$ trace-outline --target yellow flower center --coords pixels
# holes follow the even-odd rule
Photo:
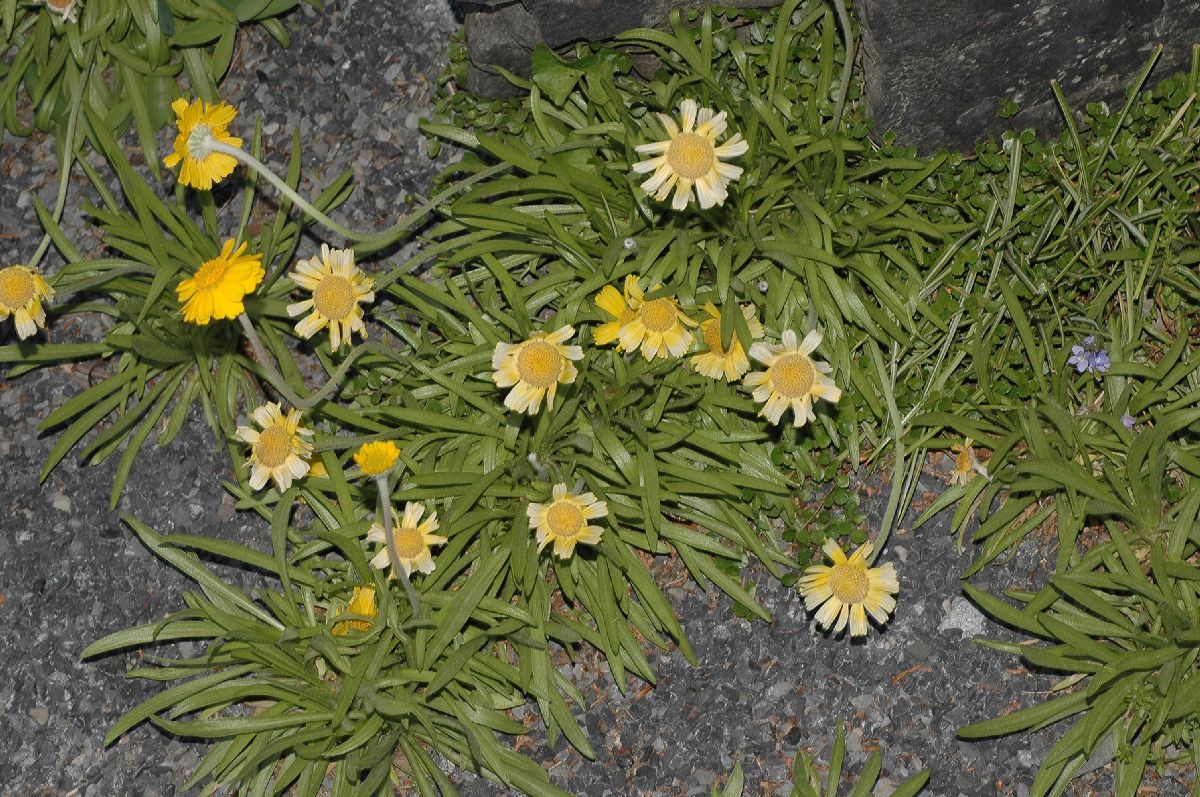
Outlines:
[[[621,326],[625,326],[634,320],[639,315],[633,309],[626,307],[617,319],[618,324]]]
[[[973,451],[964,445],[955,458],[955,468],[958,472],[963,473],[972,470]]]
[[[709,173],[716,162],[714,145],[705,137],[693,132],[685,132],[675,137],[667,149],[666,156],[668,164],[678,176],[691,180],[695,180]]]
[[[561,374],[562,366],[562,356],[554,345],[543,341],[536,341],[523,346],[517,357],[517,368],[522,380],[533,387],[546,390],[555,383]]]
[[[284,426],[274,425],[262,431],[254,447],[254,453],[259,462],[264,466],[271,469],[281,466],[292,452],[291,441],[291,436]]]
[[[23,308],[35,297],[35,284],[32,276],[27,270],[19,266],[10,266],[0,271],[0,305],[9,308]]]
[[[331,320],[342,321],[349,317],[356,304],[356,295],[350,281],[343,277],[335,275],[330,275],[323,278],[313,292],[313,297],[315,308],[320,314]]]
[[[397,554],[401,559],[410,560],[416,559],[422,552],[425,547],[424,536],[417,527],[401,527],[392,532]]]
[[[583,513],[576,505],[568,501],[560,500],[551,505],[547,512],[546,517],[550,532],[555,537],[568,539],[573,538],[584,528],[585,520]]]
[[[701,328],[704,342],[709,348],[711,353],[720,356],[724,356],[729,352],[722,346],[721,335],[721,325],[719,320],[713,319],[703,323]]]
[[[639,316],[648,330],[655,332],[664,332],[669,329],[677,322],[675,302],[669,298],[661,298],[644,303],[638,311]]]
[[[803,397],[809,394],[815,382],[816,371],[810,359],[804,354],[797,353],[782,356],[769,368],[769,376],[776,392],[788,399],[794,399]]]
[[[855,604],[862,603],[868,595],[869,583],[865,568],[857,564],[846,563],[833,566],[829,575],[829,584],[834,597],[846,604]]]
[[[197,290],[211,290],[218,286],[224,279],[232,264],[227,260],[218,258],[204,263],[196,273],[193,278]]]

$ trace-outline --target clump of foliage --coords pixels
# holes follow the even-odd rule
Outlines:
[[[983,521],[973,535],[982,552],[965,574],[971,576],[1041,526],[1054,529],[1059,543],[1054,575],[1037,592],[1008,591],[1020,609],[966,585],[967,593],[996,618],[1051,644],[1044,647],[990,643],[1042,667],[1068,674],[1053,690],[1062,694],[1034,707],[962,729],[961,736],[976,738],[1041,728],[1067,717],[1082,715],[1048,755],[1033,785],[1033,795],[1058,795],[1103,743],[1113,751],[1117,795],[1135,795],[1148,763],[1159,770],[1171,762],[1196,764],[1200,643],[1196,562],[1200,541],[1200,354],[1197,344],[1200,292],[1194,265],[1200,260],[1195,198],[1200,190],[1200,111],[1196,106],[1200,49],[1189,72],[1143,90],[1149,66],[1118,111],[1090,104],[1080,127],[1064,102],[1062,138],[1045,146],[1024,135],[981,148],[976,166],[948,178],[962,190],[981,180],[991,190],[958,193],[980,232],[971,245],[983,263],[969,278],[989,287],[964,306],[964,321],[979,332],[966,346],[974,393],[969,404],[914,419],[914,424],[955,429],[991,452],[988,481],[978,480],[948,491],[925,516],[958,500],[955,522],[962,528],[975,512]]]
[[[837,797],[842,779],[845,760],[845,741],[842,723],[839,722],[830,755],[828,768],[823,775],[811,755],[798,747],[793,764],[791,797]],[[880,751],[874,750],[868,758],[853,790],[849,793],[851,797],[864,797],[880,793],[874,790],[882,771],[883,757]],[[929,780],[930,770],[926,769],[912,775],[888,793],[888,797],[912,797],[920,792]],[[739,763],[731,773],[723,789],[714,786],[711,797],[742,797],[744,790],[744,776]]]
[[[125,716],[112,739],[142,720],[217,742],[194,779],[260,793],[317,794],[332,764],[335,794],[371,793],[400,765],[424,793],[454,793],[429,751],[530,794],[559,794],[541,769],[494,737],[527,732],[506,710],[532,702],[549,733],[593,754],[570,708],[583,700],[557,666],[556,651],[600,650],[622,690],[633,676],[653,682],[644,645],[691,647],[652,575],[655,558],[676,554],[694,578],[728,593],[744,613],[767,617],[737,574],[751,557],[788,584],[827,535],[863,535],[851,485],[862,468],[891,470],[892,491],[879,533],[883,540],[909,505],[928,452],[961,442],[957,480],[923,516],[954,506],[959,533],[977,516],[975,574],[1041,526],[1058,532],[1056,571],[1042,590],[1010,593],[1021,608],[966,586],[987,612],[1051,645],[995,645],[1068,675],[1049,703],[962,731],[969,738],[1032,729],[1082,713],[1042,766],[1034,793],[1058,795],[1102,741],[1113,740],[1121,797],[1134,794],[1147,764],[1166,765],[1175,746],[1196,751],[1197,705],[1200,377],[1196,217],[1199,66],[1147,92],[1141,80],[1118,113],[1089,106],[1082,128],[1064,105],[1065,134],[1047,145],[1022,132],[981,146],[975,157],[926,157],[871,139],[847,73],[836,10],[817,0],[792,0],[773,12],[705,12],[666,31],[632,30],[612,45],[583,46],[573,61],[541,49],[520,102],[483,104],[449,91],[427,134],[465,151],[443,178],[455,186],[413,260],[379,265],[371,317],[386,337],[342,353],[297,334],[285,305],[295,286],[286,276],[302,226],[285,201],[273,221],[254,228],[255,182],[249,179],[237,229],[263,256],[269,277],[245,308],[268,353],[251,356],[231,326],[184,327],[172,288],[215,250],[223,223],[207,194],[194,205],[160,201],[129,165],[94,108],[74,112],[121,182],[120,200],[94,175],[103,206],[92,210],[113,258],[87,259],[41,214],[65,260],[54,286],[76,296],[54,312],[102,311],[117,322],[102,342],[64,346],[30,343],[0,348],[0,360],[24,369],[62,359],[108,356],[114,375],[57,410],[46,423],[64,429],[48,468],[103,422],[83,454],[96,461],[124,449],[113,502],[132,458],[164,417],[169,439],[197,400],[236,464],[238,505],[271,520],[272,554],[193,535],[160,535],[129,518],[144,544],[198,582],[183,611],[95,643],[87,656],[185,638],[204,642],[201,656],[157,659],[134,674],[178,683]],[[771,338],[818,327],[842,398],[800,429],[767,425],[747,389],[696,373],[687,359],[650,360],[596,344],[597,292],[632,275],[691,314],[710,301],[721,313],[721,341],[753,342],[739,307],[749,305]],[[723,110],[750,146],[741,175],[723,206],[679,213],[647,197],[632,170],[637,146],[662,138],[654,114],[671,114],[683,98]],[[393,439],[403,452],[391,498],[436,508],[446,541],[433,572],[414,578],[415,601],[368,565],[367,531],[379,508],[350,459],[360,443]],[[236,417],[290,392],[306,395],[305,417],[322,470],[287,488],[250,489]],[[529,417],[507,412],[491,376],[495,346],[571,324],[585,353],[554,406]],[[525,511],[561,483],[606,501],[603,537],[564,559],[539,550]],[[198,556],[240,563],[272,579],[253,597],[220,580]],[[360,632],[343,633],[357,590],[372,586],[378,613]],[[303,346],[331,381],[312,396],[291,353]],[[324,211],[346,198],[344,178],[316,203]],[[633,54],[655,56],[654,75],[638,75]],[[298,141],[289,183],[299,179]]]
[[[429,129],[473,150],[446,175],[469,185],[443,206],[420,255],[377,274],[373,288],[395,302],[372,316],[391,337],[340,354],[323,342],[312,350],[337,386],[306,407],[305,420],[325,472],[284,490],[251,491],[230,419],[271,397],[276,385],[221,324],[186,341],[172,336],[179,309],[169,287],[212,251],[214,208],[201,202],[202,227],[177,219],[173,207],[153,204],[114,146],[106,149],[127,189],[123,205],[95,211],[116,248],[141,267],[134,283],[98,283],[133,324],[147,323],[153,342],[133,336],[120,354],[129,369],[160,368],[98,389],[53,417],[85,427],[113,415],[99,452],[116,451],[121,433],[154,426],[143,405],[163,414],[200,398],[238,465],[238,505],[272,519],[274,556],[187,535],[161,536],[128,519],[148,546],[201,584],[186,609],[162,621],[100,641],[86,655],[183,637],[207,641],[201,658],[162,659],[143,674],[182,683],[130,713],[114,734],[147,717],[178,734],[220,740],[196,780],[255,789],[317,788],[332,760],[339,794],[377,786],[393,769],[383,748],[400,746],[410,775],[423,788],[447,788],[427,750],[532,794],[555,794],[539,767],[497,745],[492,734],[526,732],[502,712],[530,700],[554,740],[560,733],[589,757],[593,753],[568,704],[582,702],[551,654],[587,645],[600,651],[622,690],[631,677],[654,681],[643,646],[676,644],[691,659],[690,644],[650,572],[655,557],[676,554],[696,580],[715,585],[760,619],[768,615],[736,578],[737,567],[752,555],[781,578],[798,567],[776,528],[796,523],[795,490],[811,476],[822,478],[836,460],[808,451],[808,430],[773,431],[745,392],[692,371],[689,361],[653,361],[595,346],[591,330],[605,320],[592,303],[597,291],[633,273],[670,291],[690,314],[705,301],[723,308],[751,305],[774,338],[785,329],[825,328],[837,379],[853,395],[811,427],[821,446],[856,461],[895,439],[875,431],[886,419],[895,355],[888,331],[916,336],[915,265],[944,243],[946,232],[925,222],[905,196],[934,166],[908,158],[865,169],[866,139],[846,140],[830,116],[840,90],[832,55],[805,78],[800,64],[822,47],[832,54],[837,26],[820,5],[792,2],[778,20],[763,18],[758,42],[742,43],[708,15],[697,30],[677,21],[674,33],[633,32],[626,39],[650,50],[692,52],[648,85],[632,75],[630,59],[613,50],[572,66],[551,57],[539,67],[554,93],[530,93],[542,138],[503,140],[437,124]],[[649,203],[628,175],[634,147],[655,131],[644,125],[651,108],[669,110],[681,77],[700,67],[707,58],[699,100],[725,108],[759,154],[745,192],[714,212],[676,216]],[[436,507],[446,542],[435,571],[413,582],[423,613],[368,567],[364,537],[376,510],[373,493],[356,485],[348,456],[363,442],[383,438],[400,444],[402,469],[390,498]],[[494,347],[569,323],[586,350],[576,381],[531,418],[507,412],[491,377]],[[539,550],[525,511],[559,483],[596,494],[608,504],[603,537],[564,559]],[[276,360],[291,362],[283,298],[293,285],[270,277],[246,310]],[[191,553],[245,563],[279,581],[251,599],[216,579]],[[368,640],[334,633],[354,590],[368,584],[382,597]],[[253,237],[276,278],[294,244],[287,210]],[[734,80],[769,81],[773,105],[735,101]],[[74,352],[26,346],[7,351],[9,358],[71,356]],[[819,201],[771,174],[787,169],[804,178]],[[96,277],[96,263],[70,254],[70,273]],[[885,300],[843,302],[845,296],[868,296],[873,283]],[[341,182],[327,189],[324,206],[337,204]],[[748,215],[753,203],[768,210],[757,223]],[[720,231],[736,223],[744,245]],[[731,321],[727,340],[747,332]],[[295,371],[290,389],[307,392]],[[124,326],[105,345],[120,345]]]
[[[83,107],[96,114],[107,131],[123,130],[133,121],[148,164],[157,171],[158,159],[154,133],[173,118],[169,105],[180,94],[179,80],[185,76],[192,91],[210,101],[216,101],[218,84],[231,66],[239,26],[258,23],[285,47],[289,37],[279,18],[295,8],[302,0],[222,0],[196,3],[189,0],[81,0],[71,3],[55,0],[53,6],[69,9],[67,18],[41,0],[3,0],[0,5],[0,111],[6,131],[25,136],[34,130],[66,132]],[[66,151],[72,152],[77,139],[73,138]]]

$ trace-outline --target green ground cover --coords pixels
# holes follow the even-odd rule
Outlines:
[[[843,538],[864,549],[862,567],[832,572],[834,598],[886,621],[886,538],[912,504],[917,477],[942,451],[954,456],[953,482],[921,518],[953,506],[955,530],[979,552],[967,579],[1039,530],[1058,536],[1054,574],[1040,591],[994,596],[963,583],[981,609],[1041,643],[993,645],[1064,676],[1046,703],[960,730],[965,739],[1029,731],[1075,717],[1043,764],[1031,793],[1060,794],[1098,745],[1114,740],[1117,794],[1134,795],[1146,770],[1200,755],[1200,567],[1200,377],[1197,219],[1200,53],[1191,70],[1151,87],[1145,71],[1120,108],[1062,106],[1064,133],[1044,143],[1025,131],[981,144],[974,154],[927,157],[871,133],[850,68],[855,34],[839,5],[793,0],[770,12],[715,11],[674,20],[670,32],[635,30],[566,60],[541,49],[519,100],[486,102],[446,89],[438,118],[424,122],[433,150],[450,141],[465,154],[442,175],[440,196],[384,236],[345,234],[372,282],[330,314],[365,307],[374,336],[347,349],[298,326],[289,304],[307,295],[294,261],[302,230],[314,222],[286,197],[271,220],[249,224],[266,182],[254,168],[236,172],[241,201],[223,204],[179,184],[167,199],[128,161],[112,123],[87,102],[67,104],[65,164],[86,144],[106,155],[111,172],[85,166],[99,200],[89,211],[105,240],[100,258],[79,251],[44,207],[38,212],[65,265],[51,276],[50,324],[71,313],[103,313],[111,322],[102,340],[64,345],[27,340],[0,349],[11,375],[60,360],[107,357],[114,375],[56,409],[42,425],[60,436],[45,472],[74,450],[93,463],[119,455],[114,506],[134,457],[152,435],[166,445],[198,403],[235,466],[238,506],[269,521],[271,552],[127,523],[150,549],[198,582],[184,610],[92,644],[86,657],[183,638],[207,642],[197,657],[152,656],[134,675],[174,684],[120,720],[109,740],[147,719],[170,732],[214,740],[194,783],[240,785],[246,795],[317,794],[329,773],[337,796],[384,790],[400,749],[422,794],[455,793],[430,752],[533,795],[560,794],[540,767],[497,739],[528,732],[505,711],[534,702],[548,733],[593,754],[570,709],[583,699],[550,660],[553,646],[597,648],[623,691],[634,677],[653,682],[645,645],[692,647],[650,572],[655,557],[678,556],[694,578],[728,593],[747,616],[768,617],[738,574],[751,561],[811,596],[821,585],[802,574]],[[684,100],[727,114],[723,144],[744,139],[723,200],[677,208],[643,190],[638,147],[678,137],[658,114],[678,120]],[[258,259],[252,292],[188,322],[180,284],[204,287],[229,231]],[[278,399],[299,411],[284,457],[239,419]],[[413,547],[379,548],[386,505],[438,515]],[[863,469],[889,475],[891,494],[881,528],[864,528],[852,477]],[[271,585],[250,596],[216,576],[203,559],[212,555],[271,575]],[[741,348],[750,377],[711,377],[695,358]],[[364,444],[387,440],[399,447],[396,464],[353,458]],[[313,210],[330,213],[352,190],[346,175],[326,187]],[[763,382],[779,395],[798,398],[778,421],[754,388]],[[316,360],[330,381],[315,393],[302,376],[296,352]],[[423,246],[404,262],[391,253],[420,221]],[[369,559],[407,562],[399,588]],[[298,185],[302,141],[296,137],[286,185]],[[816,330],[820,344],[797,355],[786,344]],[[551,380],[521,353],[538,350],[554,368]],[[871,587],[839,591],[839,573]],[[184,135],[183,153],[211,159]],[[45,16],[5,31],[46,28]],[[536,392],[534,413],[511,408]]]

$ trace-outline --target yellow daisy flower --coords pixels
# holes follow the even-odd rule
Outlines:
[[[693,342],[693,335],[686,327],[693,327],[697,324],[683,313],[674,297],[666,296],[646,301],[636,278],[631,276],[627,278],[626,289],[630,307],[635,310],[636,316],[620,328],[618,336],[621,350],[634,351],[640,348],[644,359],[651,360],[658,357],[666,358],[668,354],[679,357],[684,355]]]
[[[826,375],[833,369],[826,363],[812,360],[809,356],[821,342],[822,334],[812,329],[798,345],[795,331],[785,330],[780,346],[756,342],[751,347],[749,356],[768,366],[765,372],[753,372],[746,375],[742,384],[754,388],[753,396],[756,401],[765,403],[759,414],[774,424],[779,422],[785,410],[790,406],[794,414],[794,426],[799,427],[816,419],[812,406],[814,399],[821,398],[836,404],[842,392]]]
[[[633,275],[627,275],[624,295],[613,286],[607,285],[593,299],[598,308],[614,319],[596,328],[593,335],[596,345],[607,345],[617,340],[617,351],[623,350],[619,341],[620,331],[637,317],[636,311],[629,303],[630,297],[629,288],[631,284],[636,287],[638,278]]]
[[[658,114],[668,137],[662,141],[640,145],[635,148],[639,154],[651,154],[655,157],[635,163],[633,167],[635,173],[641,174],[653,171],[653,175],[641,184],[642,189],[659,201],[665,200],[674,187],[673,210],[683,210],[691,199],[693,190],[702,209],[722,204],[727,196],[727,185],[742,174],[743,168],[722,161],[748,152],[748,145],[737,132],[719,147],[715,141],[726,131],[726,112],[715,113],[710,108],[700,108],[694,99],[681,101],[679,126],[669,115]]]
[[[815,618],[820,626],[827,629],[833,626],[834,633],[840,633],[849,622],[850,636],[865,636],[868,629],[866,614],[870,614],[880,624],[885,623],[897,604],[893,596],[900,588],[893,563],[871,568],[866,565],[873,547],[870,542],[864,543],[849,559],[834,540],[826,540],[822,551],[833,562],[833,566],[817,565],[807,568],[799,583],[800,592],[804,596],[806,609],[810,611],[821,606]]]
[[[714,379],[724,379],[731,382],[739,378],[749,370],[750,364],[740,339],[734,334],[727,349],[722,345],[721,334],[721,313],[712,302],[706,304],[701,308],[711,317],[700,323],[700,334],[709,351],[691,357],[696,372]],[[757,340],[763,336],[764,331],[755,314],[755,307],[751,304],[741,305],[741,310],[753,339]]]
[[[238,148],[242,147],[242,139],[228,135],[228,126],[238,114],[235,108],[223,102],[212,104],[198,99],[190,102],[180,96],[171,106],[177,117],[178,134],[174,142],[173,151],[164,157],[163,164],[170,169],[182,162],[179,180],[183,184],[202,190],[210,190],[214,184],[231,174],[237,165],[237,159],[226,153],[210,151],[209,144],[214,140],[231,147]]]
[[[81,4],[82,0],[45,0],[45,4],[48,9],[60,15],[66,22],[76,22],[75,10]]]
[[[954,469],[949,478],[949,484],[965,485],[978,474],[987,477],[987,468],[977,460],[972,446],[973,440],[967,436],[962,444],[954,444],[950,450],[955,453],[954,464]]]
[[[311,292],[312,298],[288,305],[287,312],[291,318],[310,310],[310,314],[296,325],[296,334],[310,339],[315,333],[328,326],[330,330],[332,350],[338,350],[343,343],[350,343],[352,333],[359,332],[365,340],[367,336],[361,304],[374,301],[373,280],[355,265],[353,250],[331,249],[322,243],[320,256],[298,262],[296,270],[288,275],[302,288]]]
[[[378,612],[375,597],[375,588],[371,586],[360,587],[356,586],[353,591],[352,597],[344,613],[358,615],[369,619],[353,619],[338,621],[331,630],[334,635],[346,635],[352,630],[363,632],[369,631],[371,627],[371,620],[377,616]]]
[[[394,442],[390,441],[371,442],[363,444],[352,457],[365,476],[378,476],[387,472],[392,468],[400,454],[400,450]]]
[[[431,513],[425,521],[420,521],[425,506],[415,502],[407,502],[402,519],[390,506],[386,511],[392,512],[393,525],[392,532],[400,568],[409,576],[415,570],[428,574],[434,571],[435,563],[431,554],[431,546],[445,544],[447,538],[431,533],[439,528],[436,511]],[[377,569],[392,569],[383,525],[377,522],[371,526],[366,538],[368,542],[384,543],[384,547],[371,560],[371,565]]]
[[[548,409],[552,409],[558,384],[572,384],[578,373],[573,362],[583,358],[582,347],[562,345],[574,334],[574,327],[567,325],[552,333],[538,332],[519,344],[496,342],[492,362],[494,383],[501,388],[512,387],[503,402],[512,411],[535,414],[539,409],[544,396]]]
[[[308,460],[313,450],[311,443],[302,438],[312,436],[312,431],[299,426],[303,416],[297,409],[291,409],[285,417],[279,403],[267,403],[255,409],[252,414],[261,431],[248,426],[240,426],[236,431],[236,437],[252,446],[248,461],[251,468],[250,486],[254,491],[262,488],[270,477],[281,492],[287,490],[295,479],[303,478],[309,471]]]
[[[185,321],[201,325],[206,324],[215,318],[224,319],[235,318],[244,311],[243,299],[245,295],[254,291],[265,276],[261,263],[261,254],[246,254],[248,243],[235,244],[235,240],[229,239],[223,244],[220,254],[215,258],[204,262],[192,277],[182,280],[176,288]]]
[[[530,503],[527,510],[531,529],[536,530],[539,554],[550,541],[554,546],[554,554],[563,559],[571,557],[577,543],[596,544],[601,539],[603,528],[593,525],[588,525],[586,521],[608,516],[607,503],[599,500],[591,491],[576,495],[568,491],[566,484],[560,482],[552,489],[552,501],[548,504]]]
[[[43,278],[38,270],[17,264],[0,269],[0,321],[4,321],[12,314],[18,336],[23,339],[33,336],[39,328],[44,328],[46,318],[42,303],[53,299],[54,291]]]

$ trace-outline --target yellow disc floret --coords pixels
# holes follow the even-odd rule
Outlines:
[[[714,145],[709,139],[695,133],[681,133],[670,144],[666,152],[667,163],[682,179],[695,180],[707,174],[712,168],[716,160]]]
[[[352,285],[348,280],[341,276],[331,275],[322,280],[313,292],[314,308],[332,321],[345,321],[357,304],[357,297]]]
[[[671,328],[677,322],[677,310],[674,300],[667,298],[660,298],[644,303],[638,312],[639,317],[648,330],[652,332],[661,333]]]
[[[869,584],[866,569],[848,564],[840,564],[832,567],[829,576],[830,587],[834,596],[845,603],[861,603],[867,595]]]
[[[780,357],[768,370],[769,378],[773,381],[776,391],[785,398],[794,399],[808,395],[813,386],[816,374],[815,366],[806,354],[792,354]]]
[[[273,469],[283,464],[292,453],[291,440],[291,435],[284,426],[271,426],[261,432],[257,441],[253,446],[254,455],[261,464],[269,469]]]
[[[718,356],[723,356],[727,354],[727,350],[723,345],[721,339],[721,322],[717,319],[711,319],[701,324],[701,332],[704,343],[708,348],[710,352]]]
[[[546,389],[556,382],[561,374],[564,359],[555,345],[539,340],[523,347],[517,356],[517,368],[523,381],[536,388]]]
[[[551,504],[546,513],[546,520],[551,534],[557,537],[565,539],[575,539],[585,524],[585,518],[581,510],[574,503],[564,500],[560,500]]]
[[[0,304],[11,308],[25,306],[33,299],[35,292],[33,276],[27,268],[15,265],[0,270]]]

